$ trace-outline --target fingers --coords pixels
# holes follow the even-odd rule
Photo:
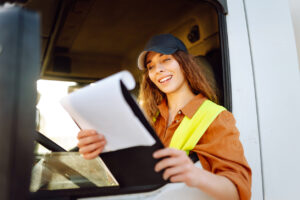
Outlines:
[[[177,174],[179,175],[172,176],[170,179],[171,182],[185,182],[187,178],[185,174]]]
[[[82,130],[78,133],[77,138],[78,139],[79,139],[89,136],[93,135],[97,135],[98,133],[97,134],[96,130]]]
[[[181,156],[186,153],[183,151],[171,148],[165,148],[160,150],[159,150],[155,152],[154,151],[153,157],[156,158],[156,159],[165,157],[170,156]]]
[[[154,158],[164,158],[156,164],[154,169],[157,173],[158,172],[164,169],[163,177],[165,180],[170,179],[171,182],[188,182],[186,181],[190,179],[193,177],[186,176],[191,172],[195,170],[193,168],[194,166],[192,162],[185,152],[180,150],[170,148],[167,148],[156,151],[153,155]]]
[[[91,152],[92,152],[100,148],[102,148],[106,145],[106,141],[102,141],[94,143],[87,145],[86,145],[80,148],[79,151],[81,154],[85,154]]]
[[[82,154],[84,158],[88,160],[96,158],[102,151],[104,147],[104,146],[92,152],[84,154]]]
[[[159,158],[164,158],[164,159],[157,163],[155,167],[155,171],[159,172],[160,171],[163,169],[174,166],[178,165],[182,165],[183,163],[188,162],[190,161],[185,152],[183,151],[171,148],[165,148],[154,152],[153,157],[158,159]]]
[[[78,144],[76,145],[80,148],[81,148],[87,145],[96,143],[104,141],[106,141],[103,135],[97,134],[95,135],[90,135],[85,137],[81,137],[79,140]]]
[[[203,170],[194,166],[193,162],[191,160],[184,151],[179,150],[170,148],[164,148],[166,149],[159,150],[155,152],[154,151],[153,157],[156,158],[163,158],[162,160],[158,162],[155,166],[155,171],[158,172],[164,169],[163,175],[163,179],[168,180],[168,179],[172,182],[183,182],[187,184],[187,185],[191,187],[195,187],[200,184],[199,183],[199,178],[200,180],[203,174],[201,170]]]
[[[79,148],[80,155],[81,153],[85,159],[92,159],[98,156],[103,150],[106,144],[106,140],[104,136],[103,135],[98,133],[94,130],[81,130],[78,134],[77,136],[78,140],[78,144],[77,145]]]
[[[183,173],[185,171],[185,167],[183,166],[176,166],[178,167],[174,167],[166,169],[164,173],[163,174],[163,179],[166,180],[173,176]]]
[[[166,158],[162,160],[156,164],[154,170],[157,172],[161,171],[163,169],[172,167],[178,165],[182,164],[184,161],[185,160],[180,157],[169,157],[171,158]]]

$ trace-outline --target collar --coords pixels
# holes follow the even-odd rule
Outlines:
[[[168,109],[167,101],[165,97],[158,106],[159,112],[161,116],[165,119],[168,119],[169,114]]]
[[[182,113],[189,118],[192,118],[194,114],[195,114],[198,109],[207,98],[205,97],[200,93],[197,95],[181,109]],[[162,101],[158,106],[159,111],[161,116],[166,119],[168,119],[169,114],[168,111],[168,107],[166,98],[162,100]]]
[[[198,109],[207,98],[206,98],[200,93],[194,97],[191,101],[184,106],[181,110],[184,115],[191,119]]]

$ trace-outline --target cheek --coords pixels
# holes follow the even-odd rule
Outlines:
[[[148,72],[148,76],[151,82],[155,83],[154,80],[154,75],[152,73]]]
[[[179,73],[180,70],[181,72],[181,67],[177,61],[176,60],[172,60],[168,66],[169,66],[169,70],[171,70],[177,73]]]
[[[179,73],[181,79],[185,79],[185,76],[182,70],[180,69],[178,73]]]
[[[172,71],[176,73],[174,74],[177,74],[177,77],[180,79],[184,78],[184,75],[182,69],[178,63],[176,61],[173,66],[172,64]]]

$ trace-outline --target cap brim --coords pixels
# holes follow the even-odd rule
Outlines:
[[[147,52],[152,51],[159,53],[165,54],[168,55],[175,53],[178,50],[176,49],[170,48],[162,50],[158,48],[150,48],[146,50],[141,53],[138,58],[138,68],[141,70],[143,70],[147,67],[143,66],[145,65],[145,57],[147,53]]]
[[[144,63],[145,65],[144,61],[145,63],[145,57],[148,51],[144,51],[139,55],[138,60],[138,67],[140,70],[144,70],[145,68]]]

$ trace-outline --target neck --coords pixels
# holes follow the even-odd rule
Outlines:
[[[187,84],[186,86],[177,91],[172,93],[166,94],[168,102],[169,112],[176,112],[180,110],[182,108],[191,100],[192,100],[195,95],[191,90]]]

